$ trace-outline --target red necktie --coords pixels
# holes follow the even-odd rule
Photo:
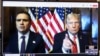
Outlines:
[[[76,40],[76,36],[74,36],[74,41],[73,39],[74,44],[72,46],[72,53],[77,53],[78,52],[77,47]]]

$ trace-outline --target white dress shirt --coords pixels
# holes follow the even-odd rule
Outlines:
[[[80,52],[80,48],[79,44],[78,35],[76,33],[75,37],[76,35],[76,41],[78,52],[79,54]],[[74,38],[73,39],[74,36],[69,32],[68,31],[69,37],[73,42]],[[65,53],[69,53],[67,52],[66,51],[63,47],[62,45],[62,52]]]
[[[26,49],[29,37],[29,33],[31,32],[28,32],[25,34],[24,35],[19,32],[18,33],[18,44],[19,51],[20,53],[21,49],[22,38],[20,37],[25,36],[25,51]]]

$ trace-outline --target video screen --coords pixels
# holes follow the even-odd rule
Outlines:
[[[97,48],[98,40],[98,3],[88,3],[88,6],[87,3],[79,4],[81,3],[70,3],[64,2],[66,3],[54,2],[22,2],[24,3],[16,2],[4,2],[3,5],[3,41],[3,53],[6,54],[13,54],[30,53],[35,53],[52,54],[72,54],[90,54],[97,55],[98,51],[98,46]],[[23,35],[24,35],[25,39],[23,38],[24,39],[19,38]],[[19,3],[20,4],[15,4],[15,3]],[[23,47],[21,46],[24,45]],[[25,50],[22,50],[23,49]],[[91,50],[92,49],[94,50]]]

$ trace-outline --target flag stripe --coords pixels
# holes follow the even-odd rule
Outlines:
[[[42,22],[38,21],[38,25],[39,25],[43,32],[45,32],[44,28],[41,23]]]
[[[48,45],[48,47],[50,48],[50,51],[53,47],[52,47],[52,43],[53,43],[52,39],[51,39],[50,35],[46,32],[48,24],[48,25],[52,16],[50,12],[47,13],[38,20],[38,25],[39,25],[40,29],[43,29],[41,30],[43,33],[42,35],[44,35],[45,37],[42,38],[44,38],[47,39],[47,40],[44,40],[46,43],[48,39],[48,41],[50,45],[48,45],[48,43],[45,44]],[[40,34],[41,34],[41,33]]]
[[[47,13],[47,14],[50,19],[51,19],[52,15],[50,11]]]
[[[39,19],[39,24],[43,31],[47,37],[47,38],[52,45],[52,42],[53,44],[52,39],[48,33],[46,33],[47,25],[48,25],[46,20],[44,19],[46,19],[44,15],[43,17]],[[47,15],[47,14],[46,13],[46,15]],[[46,25],[45,26],[45,24],[46,24]]]
[[[52,16],[52,13],[51,15],[50,11],[44,16],[46,17],[46,21],[49,23]]]
[[[33,27],[35,32],[37,32],[37,28],[35,24],[32,22],[31,23],[32,27]]]
[[[61,32],[63,30],[61,26],[56,17],[55,14],[53,15],[55,22],[56,20],[56,23],[58,26]]]
[[[44,24],[48,25],[48,20],[46,20],[45,16],[42,17],[43,19],[42,19],[43,21],[41,21]],[[40,19],[41,20],[41,19]],[[43,22],[44,22],[44,23]]]
[[[49,39],[51,46],[53,42],[51,37],[49,33],[47,32],[46,31],[46,35],[48,39],[48,41]]]
[[[52,49],[52,46],[44,33],[41,27],[39,26],[38,25],[39,30],[39,34],[40,32],[43,36],[43,38],[47,46]]]
[[[34,32],[35,32],[34,28],[32,27],[34,26],[30,26],[30,30]]]
[[[54,19],[53,17],[52,22],[53,26],[55,26],[57,32],[58,32],[62,31],[59,29],[60,25],[59,27]]]
[[[50,50],[50,49],[46,43],[45,44],[45,48],[48,50]]]
[[[54,32],[51,27],[50,25],[48,28],[48,29],[50,32],[52,36],[53,37],[55,33]]]
[[[42,25],[40,20],[39,19],[38,24],[41,29],[41,31],[45,34],[41,34],[46,36],[45,38],[48,39],[44,41],[46,42],[48,40],[50,43],[51,45],[51,42],[47,36],[45,33],[46,32],[44,28],[46,28],[42,26],[44,25]],[[42,23],[43,23],[43,22],[42,21]],[[48,44],[48,43],[47,42],[47,44]]]
[[[52,42],[50,41],[51,37],[50,39],[46,33],[46,30],[47,26],[46,26],[44,21],[42,19],[38,21],[38,23],[40,27],[47,37],[47,38],[52,45]],[[43,19],[45,19],[44,17]],[[45,26],[44,27],[44,25],[45,25]]]
[[[57,32],[55,28],[57,28],[51,23],[50,22],[50,26],[54,33],[58,33]]]
[[[35,32],[37,32],[37,29],[36,20],[32,13],[32,12],[29,8],[28,13],[30,14],[31,18],[31,28],[29,28]]]
[[[57,12],[55,12],[55,16],[54,17],[58,20],[56,21],[60,24],[57,26],[61,27],[62,30],[61,31],[65,30],[64,29],[64,25],[63,21],[60,17]],[[56,11],[56,10],[55,9],[55,11]]]
[[[49,35],[49,39],[51,39],[51,44],[53,44],[53,39],[54,39],[49,30],[47,30],[47,32]]]

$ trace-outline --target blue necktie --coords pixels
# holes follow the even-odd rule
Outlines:
[[[21,53],[25,53],[25,36],[20,37],[22,38],[21,49]]]

